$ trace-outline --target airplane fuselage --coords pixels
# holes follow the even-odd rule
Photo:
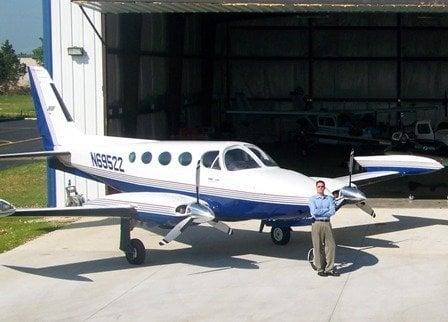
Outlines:
[[[122,139],[103,137],[101,142],[96,142],[96,136],[87,144],[71,146],[72,156],[62,161],[67,167],[78,170],[76,174],[86,176],[109,185],[122,192],[130,193],[134,192],[167,193],[179,194],[192,197],[196,195],[195,177],[197,161],[202,159],[200,173],[200,199],[208,204],[214,212],[218,220],[231,221],[253,219],[298,218],[308,214],[308,200],[315,192],[314,180],[297,172],[280,168],[261,150],[253,145],[240,142],[188,141],[161,141]],[[159,199],[161,194],[147,196]],[[108,145],[107,140],[113,140],[113,144]],[[237,161],[231,160],[232,156],[237,158]]]

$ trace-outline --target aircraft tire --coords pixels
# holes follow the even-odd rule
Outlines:
[[[137,239],[131,239],[129,244],[132,251],[124,253],[126,254],[126,258],[129,263],[135,265],[139,265],[143,263],[145,261],[146,251],[145,247],[141,240]]]
[[[290,240],[290,227],[272,227],[271,230],[271,238],[275,245],[286,245]]]

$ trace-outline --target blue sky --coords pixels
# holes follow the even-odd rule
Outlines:
[[[30,53],[35,48],[40,46],[40,42],[39,37],[42,37],[43,33],[42,4],[42,0],[0,0],[0,43],[3,43],[7,38],[11,42],[16,53],[24,52],[25,53]]]

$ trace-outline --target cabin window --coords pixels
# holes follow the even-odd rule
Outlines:
[[[150,163],[152,159],[152,155],[151,153],[147,151],[148,152],[143,153],[141,159],[144,164],[148,164]]]
[[[135,160],[136,158],[136,156],[135,152],[131,152],[129,155],[129,160],[132,164]]]
[[[159,155],[159,163],[162,165],[168,165],[171,161],[171,154],[168,152],[164,152]]]
[[[261,160],[264,165],[269,167],[273,167],[277,166],[276,162],[266,153],[263,151],[257,148],[253,147],[249,147],[250,150]]]
[[[211,168],[214,162],[218,156],[219,155],[219,151],[210,151],[205,153],[204,153],[202,157],[202,162],[203,166],[207,168]]]
[[[192,157],[191,153],[187,152],[184,152],[180,154],[178,159],[180,164],[183,166],[188,166],[192,161]]]
[[[226,168],[230,171],[234,171],[246,169],[260,168],[258,164],[248,153],[241,149],[237,148],[237,149],[228,150],[225,155],[225,162]]]

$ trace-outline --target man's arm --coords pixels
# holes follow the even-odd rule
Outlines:
[[[318,216],[322,216],[328,213],[329,209],[327,208],[321,208],[319,210],[316,206],[316,199],[312,197],[309,202],[310,213],[313,217]],[[333,214],[334,212],[334,201],[333,203]]]

